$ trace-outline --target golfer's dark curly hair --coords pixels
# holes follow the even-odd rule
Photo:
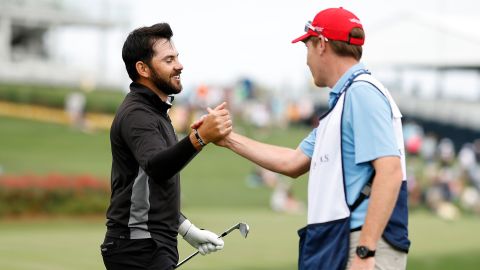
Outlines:
[[[135,81],[140,77],[136,69],[136,64],[139,60],[149,65],[155,53],[153,47],[156,41],[160,39],[165,39],[170,40],[173,35],[170,25],[167,23],[160,23],[147,27],[137,28],[130,33],[124,43],[122,51],[122,57],[126,67],[128,74],[132,81]]]

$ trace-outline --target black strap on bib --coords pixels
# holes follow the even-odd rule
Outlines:
[[[361,193],[359,195],[355,201],[351,206],[349,206],[351,212],[352,212],[366,199],[370,196],[373,180],[375,176],[375,170],[371,178],[362,189]]]

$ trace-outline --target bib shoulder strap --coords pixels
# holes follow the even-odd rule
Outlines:
[[[356,82],[362,81],[370,84],[377,89],[387,98],[391,108],[394,118],[402,118],[402,115],[399,109],[390,93],[386,87],[379,81],[370,74],[361,74],[353,81]]]
[[[355,210],[363,201],[369,197],[371,193],[371,189],[374,177],[375,177],[375,170],[371,178],[365,185],[362,189],[361,192],[353,204],[349,206],[351,212],[355,211]]]

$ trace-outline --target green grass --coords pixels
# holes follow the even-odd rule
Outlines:
[[[239,210],[203,208],[188,208],[192,220],[198,225],[220,233],[238,221],[246,221],[252,229],[246,240],[234,232],[225,238],[225,249],[219,253],[206,256],[199,256],[186,264],[184,269],[201,270],[218,270],[222,269],[241,270],[287,270],[296,269],[297,251],[297,239],[296,230],[304,224],[305,219],[303,215],[286,215],[274,213],[266,209],[251,209]],[[0,269],[15,270],[96,269],[103,269],[99,248],[104,232],[104,219],[55,219],[0,221]],[[416,212],[411,215],[412,223],[411,227],[413,244],[407,268],[426,270],[451,269],[474,270],[480,265],[480,238],[476,232],[480,224],[478,218],[465,218],[456,222],[443,222],[425,212]],[[180,239],[180,257],[184,258],[195,250]]]
[[[286,270],[296,269],[297,251],[297,239],[296,230],[303,226],[306,219],[305,214],[297,215],[276,214],[268,208],[270,190],[265,188],[251,189],[246,187],[245,178],[253,167],[250,163],[226,150],[209,145],[182,173],[182,194],[183,212],[198,226],[220,232],[239,221],[246,221],[251,227],[251,233],[246,240],[234,233],[227,237],[225,250],[220,253],[203,257],[199,256],[186,264],[184,269],[201,270],[213,269]],[[26,172],[43,174],[51,172],[72,173],[89,173],[108,178],[111,162],[108,132],[84,134],[62,126],[0,117],[0,165],[5,173],[22,174]],[[103,217],[97,217],[92,219],[54,218],[11,220],[0,220],[0,269],[10,270],[63,269],[103,269],[99,248],[105,230]],[[480,217],[465,216],[454,222],[445,222],[426,212],[416,210],[410,217],[410,233],[413,244],[409,257],[408,269],[477,269],[480,264]],[[253,135],[262,140],[293,147],[307,134],[308,130],[294,129],[289,131],[275,130],[268,134],[257,134],[250,130],[245,131],[249,135]],[[294,181],[295,194],[304,201],[306,196],[306,176]],[[185,257],[194,250],[180,240],[180,258]]]
[[[83,91],[79,88],[66,86],[36,85],[24,85],[6,84],[0,83],[0,100],[26,104],[33,104],[50,107],[63,108],[68,95],[74,92],[84,93],[86,100],[86,112],[93,112],[114,113],[126,94],[116,89],[94,89],[91,91]]]
[[[85,134],[64,126],[32,121],[20,120],[10,118],[0,117],[0,165],[3,169],[4,173],[20,174],[25,173],[38,173],[43,174],[52,172],[73,173],[83,173],[87,172],[99,176],[108,176],[110,168],[111,157],[108,132],[100,132],[92,134]]]

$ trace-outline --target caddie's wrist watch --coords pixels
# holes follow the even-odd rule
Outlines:
[[[357,246],[356,251],[357,256],[362,259],[367,259],[365,258],[373,257],[375,254],[375,250],[370,250],[368,247],[364,246]]]

